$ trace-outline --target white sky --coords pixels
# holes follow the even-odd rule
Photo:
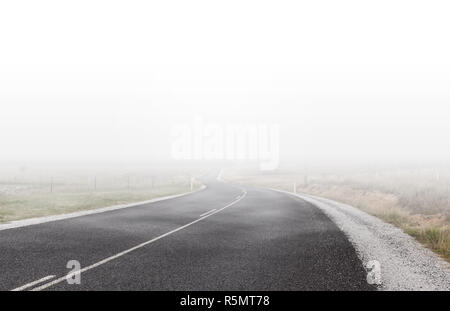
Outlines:
[[[193,115],[203,115],[206,120],[222,123],[237,122],[281,123],[282,128],[281,157],[309,157],[326,161],[349,159],[422,159],[449,157],[450,109],[450,4],[446,1],[320,1],[291,1],[72,1],[16,1],[0,2],[0,160],[126,160],[164,158],[170,153],[170,125],[177,122],[192,122]]]

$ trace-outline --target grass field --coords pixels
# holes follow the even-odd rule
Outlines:
[[[123,173],[85,172],[81,173],[65,172],[56,172],[51,175],[47,172],[26,170],[26,172],[16,171],[12,172],[2,170],[0,174],[0,223],[27,218],[67,213],[147,200],[159,197],[182,193],[190,191],[190,176],[186,174],[164,173],[145,174],[129,173]],[[199,187],[199,183],[195,183],[195,188]]]
[[[335,172],[331,174],[322,172],[311,172],[307,175],[290,173],[264,175],[259,173],[255,174],[238,172],[230,173],[226,178],[240,182],[292,191],[296,185],[296,192],[316,195],[346,203],[365,211],[403,229],[406,232],[450,262],[450,171],[446,169],[431,169],[415,169],[364,171],[359,170]]]

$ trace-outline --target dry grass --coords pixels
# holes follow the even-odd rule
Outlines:
[[[110,206],[147,200],[154,198],[186,192],[190,190],[189,175],[157,175],[115,174],[99,174],[91,175],[57,174],[51,176],[33,172],[26,174],[0,174],[0,223],[27,218],[61,214]]]
[[[150,199],[184,192],[188,191],[188,187],[180,185],[173,185],[171,186],[160,186],[153,189],[143,190],[95,192],[64,192],[52,194],[37,193],[31,194],[24,193],[12,195],[4,195],[0,196],[0,223],[27,218],[37,217],[67,213],[98,208],[142,201]]]
[[[424,227],[420,228],[408,227],[403,230],[431,249],[435,251],[448,261],[450,262],[450,250],[449,246],[450,242],[450,231],[448,227]]]

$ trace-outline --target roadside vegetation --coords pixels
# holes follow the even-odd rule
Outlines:
[[[431,169],[369,170],[342,171],[331,174],[320,172],[306,174],[284,174],[258,175],[233,174],[226,177],[240,182],[281,189],[294,192],[294,184],[298,193],[311,194],[331,199],[354,206],[400,228],[426,246],[450,262],[450,171],[445,169]]]
[[[159,197],[183,193],[190,191],[190,178],[189,174],[160,173],[146,174],[117,172],[113,173],[97,172],[70,173],[66,172],[58,172],[51,174],[46,171],[35,171],[28,169],[24,171],[0,171],[0,224],[21,219],[68,213],[148,200]],[[195,183],[195,188],[199,187],[199,183]]]

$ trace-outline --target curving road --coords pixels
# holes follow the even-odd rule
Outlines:
[[[345,236],[329,218],[313,205],[295,197],[269,190],[249,187],[245,189],[212,178],[204,181],[207,186],[205,190],[173,199],[107,212],[0,231],[0,290],[225,290],[250,290],[255,291],[278,290],[374,290],[366,281],[366,273],[352,246]],[[69,285],[65,277],[70,270],[66,266],[71,259],[81,262],[81,285]]]

